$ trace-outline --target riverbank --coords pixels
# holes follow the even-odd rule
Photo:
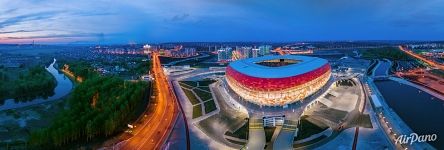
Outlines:
[[[385,128],[387,136],[389,137],[396,146],[401,146],[393,141],[401,135],[409,135],[412,133],[416,133],[421,135],[430,134],[440,134],[444,133],[440,130],[442,123],[439,123],[440,119],[430,119],[433,118],[439,118],[444,114],[444,110],[441,114],[439,110],[443,110],[443,104],[431,104],[431,103],[440,101],[438,98],[432,99],[433,96],[414,87],[391,80],[381,81],[375,81],[369,80],[369,85],[374,93],[381,100],[382,108],[378,112],[379,120],[380,124]],[[401,147],[420,148],[430,148],[430,145],[426,143],[418,143],[418,142],[411,145],[404,145]],[[436,147],[440,145],[439,141],[430,143],[431,144]]]
[[[415,69],[417,70],[413,70],[406,72],[397,72],[396,75],[402,79],[397,78],[393,78],[392,80],[396,80],[410,85],[425,91],[437,97],[440,97],[441,100],[444,100],[444,78],[442,78],[433,74],[426,70],[422,69]]]
[[[40,97],[48,97],[54,94],[53,91],[56,86],[56,80],[45,68],[42,64],[30,67],[16,68],[0,68],[0,104],[3,104],[5,100],[10,99],[15,99],[15,101],[26,101]]]
[[[60,99],[65,96],[69,94],[73,88],[73,84],[72,81],[63,74],[59,73],[59,72],[54,66],[56,63],[56,59],[54,59],[53,63],[46,68],[46,69],[55,79],[57,83],[56,87],[54,89],[54,95],[44,98],[39,97],[32,100],[22,101],[17,101],[13,99],[9,99],[5,100],[3,105],[0,106],[0,111],[4,110],[15,109],[38,104],[45,103],[49,101],[52,101]]]

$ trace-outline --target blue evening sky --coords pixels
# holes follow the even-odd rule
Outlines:
[[[0,0],[0,43],[29,43],[33,40],[39,43],[121,43],[201,41],[291,41],[334,40],[444,40],[444,0],[68,0]]]

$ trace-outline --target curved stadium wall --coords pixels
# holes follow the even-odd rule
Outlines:
[[[272,106],[280,106],[298,101],[303,99],[317,91],[327,83],[330,77],[331,72],[331,68],[327,61],[323,59],[312,57],[289,55],[291,56],[272,56],[269,58],[255,58],[241,62],[235,62],[229,65],[226,70],[226,79],[228,84],[231,89],[245,100],[259,105]],[[262,66],[255,63],[259,61],[269,60],[272,59],[293,59],[301,62],[284,66],[274,67]],[[298,71],[298,68],[305,68],[301,71]],[[282,76],[278,73],[282,71]],[[267,74],[275,74],[273,75],[267,76]],[[312,66],[310,63],[316,64]],[[255,73],[247,73],[249,71]],[[242,63],[240,64],[234,64],[236,63]],[[247,71],[243,71],[244,68]]]

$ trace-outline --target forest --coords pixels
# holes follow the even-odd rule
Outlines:
[[[365,50],[363,53],[363,57],[369,59],[377,59],[386,58],[392,60],[410,60],[411,58],[411,57],[400,50],[396,47],[386,47],[382,48],[378,48]]]
[[[127,125],[137,119],[141,112],[145,110],[148,103],[149,95],[151,88],[150,83],[143,81],[126,81],[116,76],[104,76],[95,71],[88,62],[82,61],[76,61],[72,62],[62,62],[67,64],[75,76],[83,77],[84,81],[78,84],[71,93],[67,100],[67,108],[59,113],[48,127],[31,132],[28,142],[30,148],[35,149],[58,149],[64,147],[76,147],[75,143],[86,143],[91,142],[95,139],[103,139],[107,137],[113,136],[127,129]],[[143,65],[145,72],[150,68],[149,63]]]
[[[69,70],[73,72],[76,77],[80,77],[84,79],[92,78],[93,77],[98,76],[98,74],[94,69],[94,68],[90,66],[90,64],[84,61],[78,61],[74,62],[71,62],[67,63],[69,67]],[[60,67],[62,67],[65,65],[60,65]],[[63,64],[65,63],[61,63],[59,64]],[[62,61],[59,62],[63,62],[63,59]],[[59,68],[61,69],[63,68]]]
[[[59,113],[52,123],[49,127],[32,132],[29,141],[29,146],[36,149],[56,149],[71,143],[82,142],[88,142],[99,137],[107,137],[126,129],[126,125],[138,117],[138,110],[145,108],[147,101],[147,90],[149,90],[149,86],[147,82],[140,81],[138,82],[128,82],[116,77],[108,76],[94,76],[84,81],[74,89],[68,100],[69,108]]]
[[[54,77],[42,66],[35,66],[25,70],[17,73],[17,77],[15,77],[9,73],[7,69],[0,69],[0,102],[6,99],[13,98],[17,101],[22,101],[31,100],[35,98],[40,97],[46,98],[50,96],[54,95],[54,89],[57,83]]]

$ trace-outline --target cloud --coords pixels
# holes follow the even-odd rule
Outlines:
[[[9,8],[11,9],[7,9],[5,10],[0,12],[0,14],[7,14],[15,12],[19,9],[17,8]]]
[[[55,16],[58,12],[38,12],[40,13],[22,15],[11,17],[6,19],[2,21],[0,21],[0,29],[10,26],[19,24],[25,22],[39,20],[45,20],[50,19],[50,18]]]
[[[81,38],[122,43],[129,41],[144,42],[189,41],[244,41],[260,40],[267,41],[318,40],[387,39],[394,38],[402,32],[403,37],[440,39],[444,34],[444,18],[444,0],[410,0],[408,4],[403,0],[334,0],[283,0],[278,2],[274,0],[189,0],[185,1],[177,0],[133,0],[129,1],[111,0],[82,0],[70,1],[48,0],[22,0],[4,1],[0,0],[0,39],[53,38]],[[75,41],[84,41],[84,39],[75,39]]]
[[[92,12],[86,11],[81,11],[77,12],[74,12],[70,13],[70,15],[75,16],[87,17],[92,16],[103,16],[112,15],[116,15],[116,13],[107,12],[103,12],[93,11]]]
[[[39,39],[56,38],[90,38],[94,38],[103,39],[105,36],[105,34],[103,33],[82,33],[78,34],[56,34],[44,35],[30,36],[26,36],[10,37],[6,37],[3,39]],[[111,36],[117,35],[119,34],[111,34],[109,35],[106,36]]]
[[[43,30],[16,30],[12,31],[0,31],[0,34],[4,34],[19,33],[34,32],[42,31]]]
[[[180,14],[179,16],[179,14],[172,17],[170,20],[174,22],[183,21],[189,17],[190,15],[187,13],[183,13],[185,14]]]

